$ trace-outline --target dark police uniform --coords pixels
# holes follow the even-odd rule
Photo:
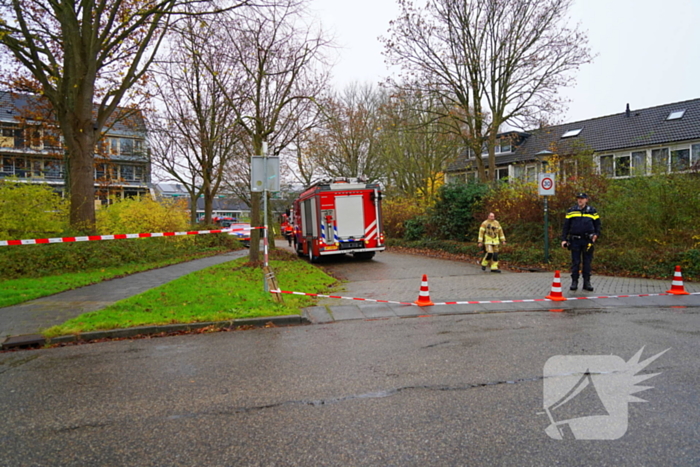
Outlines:
[[[571,290],[576,290],[578,283],[579,273],[581,266],[581,262],[583,262],[582,273],[584,280],[584,289],[592,291],[593,289],[590,283],[591,270],[591,266],[594,250],[593,236],[600,237],[601,225],[599,216],[595,208],[589,205],[581,208],[576,204],[570,208],[567,212],[563,228],[562,241],[568,242],[568,246],[571,251],[572,262],[571,267],[571,273],[572,281]],[[588,198],[585,193],[578,193],[577,198]]]

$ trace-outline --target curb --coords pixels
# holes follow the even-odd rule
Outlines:
[[[81,334],[60,336],[49,339],[39,334],[12,336],[5,339],[0,346],[0,350],[6,350],[39,347],[46,345],[93,341],[97,340],[138,337],[166,333],[189,332],[211,327],[221,330],[225,329],[232,330],[243,326],[264,327],[270,323],[276,326],[285,326],[307,324],[311,322],[303,315],[284,315],[278,316],[238,319],[225,321],[149,326],[86,332]]]

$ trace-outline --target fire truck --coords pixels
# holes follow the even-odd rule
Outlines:
[[[321,180],[308,187],[294,202],[292,212],[294,228],[294,236],[297,254],[308,257],[311,262],[316,262],[320,258],[327,255],[352,254],[356,259],[368,260],[374,257],[375,253],[385,249],[382,225],[381,208],[382,193],[378,184],[372,184],[356,179],[336,178],[331,180]]]

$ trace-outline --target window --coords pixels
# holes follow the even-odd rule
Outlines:
[[[669,148],[662,148],[658,149],[652,149],[652,174],[666,173],[668,170],[668,164]]]
[[[35,160],[33,161],[32,162],[32,176],[35,177],[43,177],[43,161],[41,160]]]
[[[631,157],[631,162],[633,170],[635,175],[642,175],[646,174],[646,170],[647,160],[646,162],[647,155],[646,151],[638,151],[636,152],[632,152]]]
[[[671,150],[671,171],[675,172],[687,170],[690,166],[690,149],[680,149],[678,150]]]
[[[529,182],[536,182],[537,178],[536,166],[534,165],[530,165],[532,166],[527,166],[525,170],[526,177],[526,181]]]
[[[3,159],[2,157],[2,175],[7,176],[12,176],[14,173],[14,163],[13,159],[8,157],[4,157]]]
[[[14,162],[15,168],[15,173],[18,177],[23,178],[27,177],[27,168],[26,161],[22,158],[16,158]]]
[[[120,151],[119,153],[123,155],[131,155],[133,152],[133,140],[128,138],[120,138]]]
[[[47,160],[45,163],[45,177],[48,179],[61,179],[63,176],[63,166],[62,162],[58,161],[51,160]]]
[[[670,113],[669,114],[666,120],[672,120],[681,119],[686,111],[687,110],[683,109],[681,110],[677,110]]]
[[[516,179],[520,180],[524,180],[525,176],[525,166],[521,165],[513,165],[513,178]]]
[[[562,177],[565,178],[576,177],[577,173],[577,162],[575,159],[571,159],[567,158],[562,161]]]
[[[134,179],[134,166],[130,165],[125,165],[121,166],[121,178],[127,181],[133,181]]]
[[[141,154],[143,151],[143,141],[141,140],[133,140],[133,147],[134,153],[139,154]]]
[[[628,177],[630,174],[630,155],[620,156],[615,158],[615,177]]]
[[[96,164],[95,171],[95,178],[96,180],[100,180],[100,179],[104,180],[107,173],[107,165],[102,163],[98,164]]]
[[[15,140],[14,145],[15,148],[24,148],[25,143],[24,132],[23,130],[18,128],[14,132],[14,136]]]
[[[119,154],[119,139],[110,137],[109,139],[108,137],[109,150],[110,154],[114,154],[115,155]]]
[[[601,175],[608,176],[612,177],[614,173],[613,168],[614,164],[612,155],[606,155],[600,157],[600,171]]]
[[[508,177],[508,169],[507,167],[505,168],[500,168],[496,169],[496,179],[499,180],[506,180]]]
[[[577,136],[580,134],[583,128],[580,128],[576,129],[568,130],[560,137],[563,138],[567,138]]]
[[[42,132],[39,127],[33,127],[29,129],[30,141],[30,145],[32,149],[43,149]]]
[[[691,167],[698,168],[700,168],[700,144],[693,144],[691,150],[692,148],[691,161]]]

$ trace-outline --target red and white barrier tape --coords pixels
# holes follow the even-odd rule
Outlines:
[[[4,240],[0,241],[0,246],[28,245],[79,242],[86,241],[115,240],[122,239],[145,238],[179,236],[220,233],[226,233],[240,231],[248,231],[256,229],[262,229],[265,227],[246,227],[242,228],[196,231],[174,232],[146,233],[123,234],[86,236],[51,238],[35,239],[9,240]]]
[[[272,293],[290,294],[316,297],[325,298],[342,299],[360,301],[367,301],[379,303],[386,303],[406,305],[416,305],[413,303],[395,301],[381,300],[362,298],[356,298],[339,296],[308,293],[290,291],[274,290],[269,291]]]
[[[481,301],[460,301],[436,303],[434,305],[476,304],[507,303],[538,302],[557,302],[564,301],[587,300],[594,299],[617,298],[651,297],[654,296],[670,296],[675,294],[667,293],[656,293],[652,294],[617,295],[595,296],[569,297],[563,297],[563,300],[552,300],[547,298],[535,299],[523,299],[503,300]],[[700,293],[692,293],[691,295],[700,295]]]
[[[270,290],[271,293],[291,294],[325,298],[342,299],[358,301],[367,301],[379,303],[386,303],[416,306],[421,306],[415,303],[395,301],[371,299],[317,294],[290,291],[274,290]],[[452,301],[448,302],[434,303],[433,306],[448,305],[471,304],[489,304],[512,303],[539,302],[559,302],[546,298],[540,298],[536,299],[491,300],[473,301]],[[657,293],[653,294],[619,295],[595,296],[573,297],[565,297],[565,301],[583,300],[590,299],[619,298],[649,297],[656,296],[670,296],[675,295],[670,293]],[[691,293],[688,295],[700,295],[700,293]]]

